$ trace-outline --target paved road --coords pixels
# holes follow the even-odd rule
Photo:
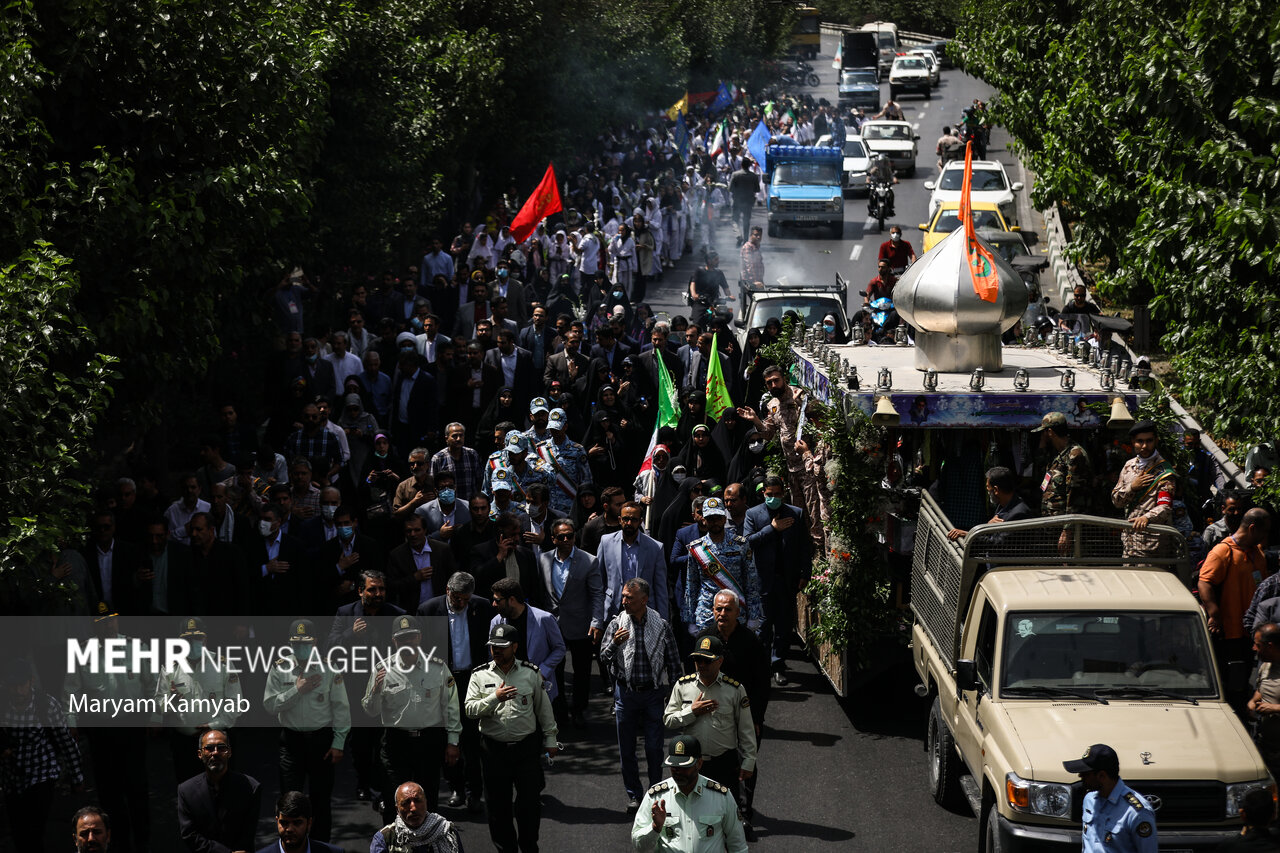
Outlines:
[[[942,853],[964,853],[977,849],[977,822],[969,813],[954,814],[935,805],[927,792],[923,738],[928,708],[911,692],[916,680],[905,652],[878,678],[857,688],[851,701],[838,701],[824,678],[799,651],[792,662],[794,683],[775,693],[762,746],[757,806],[760,841],[751,848],[756,853],[797,853],[835,849],[860,853],[927,850]],[[630,820],[617,770],[617,748],[607,699],[593,697],[588,730],[563,732],[564,752],[547,778],[541,848],[548,851],[627,849]],[[763,241],[768,277],[786,275],[795,280],[832,280],[838,270],[859,288],[875,274],[875,256],[882,237],[866,219],[863,198],[847,202],[845,239],[836,241],[824,233],[796,231]],[[990,93],[980,82],[949,69],[931,101],[908,96],[901,105],[921,135],[921,153],[915,177],[903,179],[896,194],[900,221],[919,250],[917,223],[924,220],[928,194],[921,184],[936,174],[932,149],[943,124],[955,122],[964,104]],[[380,823],[367,804],[353,801],[354,777],[349,759],[339,768],[334,842],[362,852]],[[154,851],[180,851],[174,814],[174,788],[167,752],[158,742],[148,757],[153,796]],[[267,803],[273,802],[279,788],[273,761],[275,730],[236,732],[237,766],[264,781]],[[655,309],[684,314],[678,295],[694,261],[688,255],[652,292]],[[60,798],[48,833],[49,849],[69,849],[66,819],[75,808],[95,798],[89,794]],[[446,815],[461,822],[469,850],[491,850],[484,820],[443,809]],[[829,62],[835,39],[824,38],[825,55],[815,63],[824,84],[816,94],[835,101],[835,76]],[[1000,133],[996,133],[990,153],[1017,169]],[[273,836],[274,822],[265,818],[260,825],[260,844]],[[0,850],[8,850],[6,833],[0,829]],[[1024,212],[1023,223],[1036,221]]]

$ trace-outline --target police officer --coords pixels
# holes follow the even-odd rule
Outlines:
[[[1082,820],[1082,853],[1157,853],[1158,837],[1153,810],[1146,800],[1126,785],[1119,777],[1118,757],[1114,750],[1105,744],[1094,744],[1088,748],[1080,759],[1062,762],[1068,772],[1079,774],[1081,781],[1088,792],[1084,798]]]
[[[536,850],[541,812],[540,795],[545,783],[540,757],[543,752],[550,758],[558,752],[557,727],[542,674],[536,665],[516,658],[518,628],[506,623],[493,626],[488,641],[492,662],[473,670],[464,706],[468,716],[478,718],[482,742],[481,759],[491,839],[501,853]],[[514,811],[512,805],[513,789],[515,797]]]
[[[1040,434],[1040,449],[1055,454],[1041,483],[1041,515],[1046,516],[1073,514],[1087,514],[1090,510],[1090,502],[1093,473],[1091,462],[1085,449],[1069,437],[1066,414],[1059,412],[1050,412],[1043,416],[1041,425],[1031,431]]]
[[[664,711],[665,727],[696,737],[707,756],[702,768],[703,774],[727,787],[733,794],[735,803],[739,802],[740,782],[754,773],[757,746],[748,693],[741,683],[720,673],[724,657],[724,645],[717,635],[699,637],[690,655],[698,672],[680,678],[674,686]]]
[[[387,779],[386,793],[391,794],[405,781],[414,781],[423,786],[430,811],[436,811],[442,763],[452,766],[459,758],[458,742],[462,729],[455,681],[444,659],[424,654],[420,648],[422,634],[416,619],[406,614],[393,618],[393,639],[396,646],[396,655],[371,674],[362,705],[367,714],[380,717],[384,728],[381,756]],[[396,818],[393,797],[384,796],[383,816],[387,824]]]
[[[281,728],[278,756],[282,791],[303,791],[308,779],[312,813],[311,837],[326,842],[331,838],[331,802],[336,765],[341,759],[351,727],[350,705],[342,674],[330,670],[316,649],[316,637],[313,622],[300,619],[291,623],[289,643],[292,654],[277,659],[268,676],[264,694],[264,706],[267,712],[277,715]]]
[[[221,653],[205,655],[206,628],[202,619],[188,616],[179,622],[180,637],[189,642],[189,673],[178,667],[160,672],[154,693],[158,710],[151,723],[160,725],[162,714],[165,728],[169,730],[171,752],[178,784],[205,771],[190,747],[192,738],[211,729],[229,732],[240,714],[237,708],[241,703],[242,693],[238,675],[223,661]],[[207,713],[209,707],[217,708],[214,714]]]
[[[665,763],[671,770],[671,777],[651,787],[644,796],[634,818],[631,836],[634,848],[645,853],[656,850],[688,853],[745,853],[748,848],[734,803],[727,788],[720,783],[701,774],[703,763],[701,745],[696,737],[685,734],[672,738]]]
[[[688,562],[685,573],[685,590],[683,620],[692,635],[714,623],[713,599],[718,592],[727,589],[737,595],[747,614],[747,626],[757,634],[762,628],[764,612],[759,579],[752,550],[746,538],[726,531],[728,513],[721,498],[707,498],[702,504],[702,515],[708,534],[691,542],[688,552]]]

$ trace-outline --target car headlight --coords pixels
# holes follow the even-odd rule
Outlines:
[[[1226,789],[1226,807],[1225,818],[1234,819],[1240,816],[1240,805],[1245,795],[1256,789],[1265,789],[1270,791],[1273,798],[1277,795],[1275,783],[1268,778],[1252,782],[1229,784]]]
[[[843,200],[842,197],[833,197],[829,203],[829,209],[833,211],[841,209],[842,204]]]
[[[1013,773],[1008,773],[1006,777],[1006,792],[1008,804],[1017,812],[1057,818],[1066,818],[1070,816],[1072,800],[1070,786],[1058,783],[1042,783],[1023,779]]]

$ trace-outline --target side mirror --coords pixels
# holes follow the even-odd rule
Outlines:
[[[921,223],[917,226],[919,230],[923,231],[927,231],[929,226],[925,223]]]
[[[1016,192],[1020,191],[1024,188],[1024,184],[1021,182],[1015,182],[1011,184],[1011,191]]]
[[[734,325],[739,328],[745,328],[746,324],[745,318],[739,317],[734,319]]]
[[[922,138],[917,134],[912,137],[914,141],[918,141]]]
[[[1014,225],[1016,226],[1010,226],[1009,230],[1012,232],[1020,232],[1021,230],[1020,226]]]
[[[865,297],[867,296],[867,292],[865,290],[861,291],[858,291],[858,295]]]
[[[957,689],[962,692],[977,690],[979,686],[976,670],[976,663],[972,660],[958,660],[956,664],[956,677]]]
[[[925,189],[929,190],[931,191],[935,189],[935,182],[931,181],[926,181],[923,185]]]

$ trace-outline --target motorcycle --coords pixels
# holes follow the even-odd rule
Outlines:
[[[877,344],[894,341],[894,331],[902,322],[890,297],[882,296],[871,301],[869,305],[863,307],[852,319],[861,325],[868,340]],[[859,291],[859,295],[866,297],[866,291]]]
[[[818,87],[821,81],[818,75],[813,71],[813,67],[806,62],[800,61],[793,67],[784,68],[781,75],[783,83],[791,85],[806,85],[810,87]]]
[[[872,181],[869,186],[868,199],[868,210],[869,216],[877,221],[879,230],[883,233],[886,218],[891,217],[893,213],[891,197],[892,193],[891,185],[882,181]]]

